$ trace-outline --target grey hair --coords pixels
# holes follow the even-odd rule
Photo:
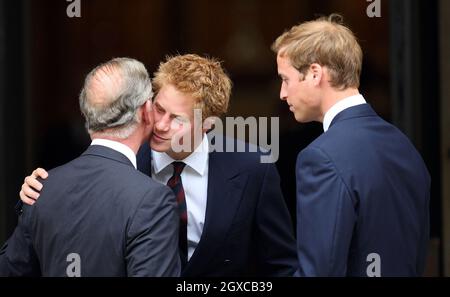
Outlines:
[[[90,134],[95,132],[99,132],[106,135],[123,139],[128,137],[133,133],[141,119],[137,111],[147,100],[151,99],[153,95],[151,83],[148,73],[144,65],[140,62],[134,59],[128,58],[115,58],[94,68],[86,77],[83,88],[80,94],[79,99],[80,109],[86,120],[86,128]],[[92,82],[101,69],[104,75],[108,76],[107,69],[121,79],[114,81],[116,85],[110,89],[102,86],[100,88],[106,96],[102,103],[95,102],[97,95],[92,90]]]

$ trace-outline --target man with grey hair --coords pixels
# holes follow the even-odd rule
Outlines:
[[[41,192],[39,201],[32,206],[24,206],[15,231],[0,251],[0,276],[178,276],[180,272],[180,262],[178,252],[178,218],[174,194],[170,189],[153,181],[148,177],[136,170],[136,154],[140,146],[147,141],[153,128],[153,117],[151,109],[152,92],[150,79],[144,65],[138,61],[127,58],[115,58],[93,69],[86,78],[80,97],[80,108],[86,120],[86,127],[92,139],[91,145],[81,156],[66,164],[50,171],[49,177],[41,182],[46,186]]]

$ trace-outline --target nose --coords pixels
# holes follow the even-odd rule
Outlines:
[[[281,100],[286,101],[287,99],[287,92],[285,86],[284,88],[284,83],[283,83],[280,90],[280,95],[279,95]]]
[[[170,115],[168,114],[163,115],[165,116],[159,117],[160,118],[155,117],[155,127],[157,130],[158,131],[165,132],[169,131],[170,127]]]

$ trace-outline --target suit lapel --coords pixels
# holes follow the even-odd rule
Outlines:
[[[211,152],[209,158],[209,168],[207,198],[207,202],[204,228],[198,245],[183,273],[185,275],[196,274],[201,273],[202,266],[210,262],[211,258],[219,253],[217,252],[223,245],[227,234],[240,203],[249,176],[244,172],[239,172],[227,162],[226,153]]]
[[[137,154],[137,169],[151,178],[151,164],[152,160],[151,149],[148,142],[147,142],[142,145],[141,146]]]
[[[203,266],[209,263],[222,247],[237,210],[240,204],[248,178],[247,173],[237,170],[237,168],[231,166],[227,153],[221,152],[211,152],[209,156],[207,201],[204,228],[199,243],[194,253],[187,264],[182,274],[183,276],[196,275],[200,274]],[[148,144],[144,144],[140,149],[137,155],[137,166],[140,171],[151,177],[151,150]]]

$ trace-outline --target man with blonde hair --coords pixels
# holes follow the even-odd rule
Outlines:
[[[212,136],[205,134],[211,127],[211,122],[205,123],[196,116],[195,108],[206,121],[215,120],[227,112],[231,91],[231,81],[217,60],[192,54],[169,57],[159,66],[153,81],[156,95],[153,104],[155,123],[150,143],[142,145],[137,156],[137,168],[157,181],[172,188],[177,198],[180,216],[179,247],[182,264],[182,276],[192,277],[197,276],[292,276],[297,269],[295,242],[292,223],[281,191],[279,175],[274,163],[260,163],[261,152],[250,152],[248,144],[244,144],[245,152],[229,152],[221,150],[229,144],[235,145],[239,141],[218,135]],[[25,203],[33,203],[38,194],[30,188],[40,189],[41,185],[34,178],[43,174],[42,170],[35,170],[23,186],[21,197]],[[222,149],[212,150],[210,137],[214,138],[214,142],[223,144]]]
[[[419,276],[423,273],[429,234],[429,211],[430,177],[422,158],[407,138],[396,128],[379,117],[358,91],[362,62],[362,51],[354,35],[342,22],[340,16],[332,15],[328,18],[322,18],[295,26],[277,38],[272,47],[277,56],[278,72],[282,80],[280,99],[286,101],[297,122],[319,121],[323,123],[324,133],[298,154],[296,169],[297,191],[297,248],[300,276]]]
[[[261,152],[250,153],[247,143],[245,152],[212,151],[210,136],[205,133],[212,127],[195,117],[194,109],[199,110],[204,120],[221,117],[228,109],[231,91],[231,81],[219,62],[214,59],[191,54],[169,57],[160,65],[154,76],[155,97],[154,104],[155,126],[150,142],[151,152],[149,146],[142,146],[138,156],[138,168],[160,182],[173,187],[176,193],[179,186],[183,191],[185,204],[181,204],[180,231],[180,250],[183,266],[182,276],[291,276],[297,269],[293,228],[281,190],[279,176],[274,164],[260,163]],[[178,151],[174,149],[174,142],[190,140],[190,145],[186,150]],[[219,135],[214,135],[214,143],[236,143],[235,139],[224,138]],[[171,183],[174,179],[181,180],[178,185]]]

